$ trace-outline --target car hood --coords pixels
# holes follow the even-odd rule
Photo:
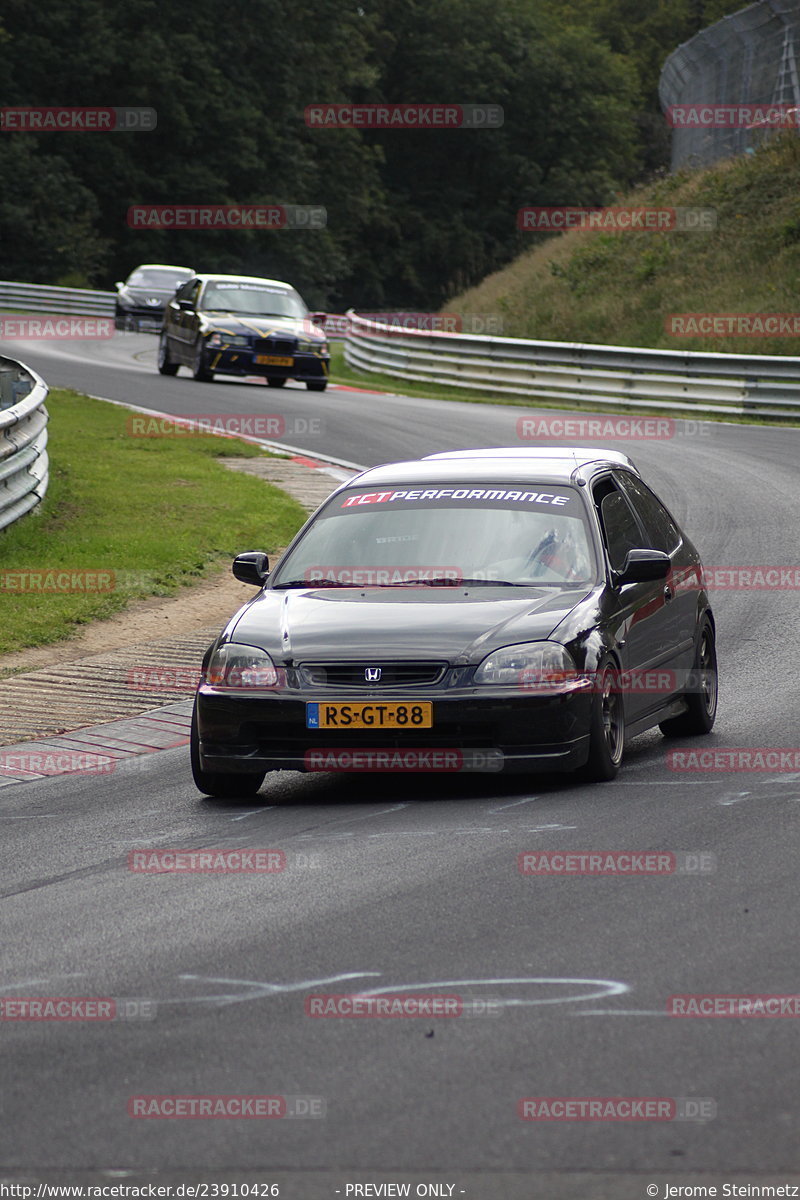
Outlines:
[[[498,646],[546,638],[588,593],[587,588],[527,588],[518,592],[509,588],[484,587],[459,589],[351,589],[265,590],[235,616],[225,632],[230,641],[263,647],[279,663],[370,658],[381,660],[429,658],[464,663],[478,661]]]
[[[290,337],[317,337],[324,340],[325,334],[320,328],[311,324],[308,318],[274,317],[263,317],[216,313],[210,314],[200,312],[202,331],[207,332],[219,332],[234,335],[254,335],[264,337],[270,334],[278,334]]]

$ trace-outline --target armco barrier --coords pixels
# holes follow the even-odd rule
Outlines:
[[[9,281],[0,281],[0,310],[21,311],[36,311],[106,317],[113,317],[115,313],[116,292],[110,292],[20,283]],[[339,314],[324,314],[325,319],[322,323],[330,339],[344,338],[348,322],[346,316]]]
[[[15,311],[36,311],[110,317],[114,317],[116,293],[20,283],[9,281],[0,281],[0,309]]]
[[[540,341],[454,333],[420,331],[382,324],[360,317],[351,310],[349,331],[345,344],[345,361],[354,368],[410,379],[484,390],[569,405],[577,401],[627,408],[654,408],[771,417],[800,416],[800,357],[711,353],[680,350],[655,350],[588,344]]]
[[[0,529],[7,527],[34,508],[44,497],[48,486],[47,424],[48,416],[45,405],[48,389],[43,379],[23,364],[7,358],[0,358]]]

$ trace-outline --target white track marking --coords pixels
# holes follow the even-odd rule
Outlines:
[[[245,992],[230,992],[209,995],[158,1000],[158,1004],[206,1004],[221,1007],[232,1004],[273,997],[278,995],[307,990],[324,985],[371,977],[379,977],[381,972],[350,972],[319,979],[305,980],[292,983],[276,983],[265,981],[244,980],[183,974],[177,978],[184,981],[214,984],[219,984],[249,989]]]
[[[501,812],[507,809],[530,803],[541,798],[537,796],[532,796],[508,804],[502,805],[494,809],[488,810],[490,815]]]
[[[618,981],[577,978],[518,977],[514,978],[499,978],[438,981],[423,983],[399,984],[362,991],[359,995],[375,995],[432,989],[446,989],[464,987],[477,987],[494,988],[511,985],[532,985],[593,987],[597,989],[586,994],[570,995],[532,1000],[513,998],[505,999],[493,997],[494,1002],[507,1007],[516,1006],[535,1006],[579,1002],[586,1000],[601,999],[626,993],[630,990],[629,985]]]

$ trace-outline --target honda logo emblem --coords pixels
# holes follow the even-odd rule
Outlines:
[[[367,667],[364,672],[365,680],[368,682],[376,682],[380,681],[382,675],[382,671],[380,667]]]

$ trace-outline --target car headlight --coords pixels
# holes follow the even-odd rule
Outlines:
[[[205,682],[212,687],[226,689],[252,689],[271,687],[277,683],[278,679],[277,671],[269,654],[257,647],[228,643],[214,651],[205,672]]]
[[[224,346],[229,347],[245,347],[249,345],[249,338],[243,335],[230,335],[218,332],[214,332],[208,338],[206,344],[212,348],[216,348]]]
[[[529,690],[552,689],[574,681],[579,678],[576,664],[570,653],[559,642],[541,641],[504,647],[491,653],[481,662],[474,676],[474,682],[481,685],[508,686]]]
[[[328,353],[329,348],[327,341],[323,341],[307,339],[299,339],[297,346],[298,351],[307,353],[311,352]]]

